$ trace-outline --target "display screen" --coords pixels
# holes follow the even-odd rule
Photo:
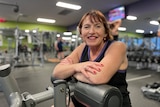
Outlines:
[[[126,15],[125,11],[125,7],[124,6],[120,6],[120,7],[115,8],[109,11],[108,15],[110,23],[112,21],[114,21],[120,19],[124,19]]]

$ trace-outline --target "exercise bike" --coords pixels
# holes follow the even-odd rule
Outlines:
[[[6,99],[9,106],[10,107],[36,107],[36,105],[40,103],[50,99],[54,99],[54,107],[68,107],[69,101],[70,101],[69,99],[67,104],[67,96],[70,100],[70,96],[73,95],[79,100],[84,103],[90,106],[91,107],[122,107],[122,96],[120,92],[117,88],[107,85],[101,84],[103,85],[93,85],[80,82],[62,80],[51,78],[51,80],[53,84],[53,86],[51,86],[47,87],[45,91],[39,93],[33,94],[28,93],[30,92],[26,92],[20,93],[20,90],[17,83],[15,79],[11,73],[11,68],[10,64],[0,65],[0,83],[1,87]]]

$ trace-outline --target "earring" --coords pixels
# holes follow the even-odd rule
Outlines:
[[[103,39],[103,41],[106,41],[107,39],[106,35]]]

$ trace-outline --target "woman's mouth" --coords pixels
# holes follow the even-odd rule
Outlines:
[[[90,36],[86,38],[89,38],[87,39],[94,40],[98,38],[99,37],[94,36]]]

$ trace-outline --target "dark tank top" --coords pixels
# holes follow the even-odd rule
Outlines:
[[[126,81],[126,69],[124,70],[118,70],[113,76],[107,84],[106,82],[106,84],[117,87],[120,91],[122,93],[123,99],[123,107],[131,107],[130,99],[129,97],[129,93],[127,89],[128,85]],[[100,62],[103,58],[105,54],[106,50],[107,50],[111,43],[113,43],[113,41],[107,41],[104,46],[98,57],[93,61],[98,62]],[[80,62],[84,62],[89,61],[90,57],[90,50],[88,46],[86,45],[82,53],[82,55],[80,61]]]
[[[63,43],[64,42],[60,41],[57,43],[59,51],[58,49],[58,51],[61,52],[63,51]]]

